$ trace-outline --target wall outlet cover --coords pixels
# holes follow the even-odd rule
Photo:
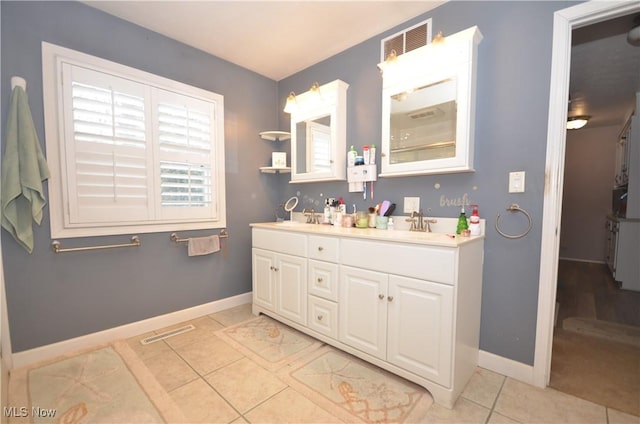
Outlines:
[[[509,172],[509,193],[521,193],[525,191],[525,171],[520,171],[516,172]]]

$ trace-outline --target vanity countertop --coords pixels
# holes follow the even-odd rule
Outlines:
[[[304,233],[316,235],[336,236],[393,242],[398,242],[418,244],[448,247],[456,247],[484,239],[484,236],[479,236],[463,237],[455,234],[418,232],[403,230],[384,230],[372,228],[340,227],[322,224],[308,224],[295,221],[285,221],[281,222],[270,222],[254,223],[250,224],[251,227]]]

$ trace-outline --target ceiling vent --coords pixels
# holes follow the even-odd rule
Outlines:
[[[385,60],[388,55],[394,50],[398,56],[402,54],[416,49],[422,47],[431,42],[432,34],[432,18],[413,26],[398,33],[392,35],[382,40],[381,45],[381,62]]]

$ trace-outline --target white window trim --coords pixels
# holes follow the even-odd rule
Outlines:
[[[218,94],[129,67],[49,43],[42,42],[43,75],[43,95],[45,126],[45,140],[47,159],[51,175],[48,182],[51,238],[87,237],[94,236],[186,230],[226,228],[225,166],[224,145],[224,97]],[[186,222],[182,220],[166,220],[141,224],[114,223],[107,226],[103,224],[94,225],[70,226],[65,223],[65,206],[69,202],[64,189],[63,180],[66,176],[66,170],[63,166],[63,157],[64,151],[61,145],[64,139],[63,110],[63,100],[60,74],[62,62],[95,67],[116,76],[184,94],[207,101],[213,101],[216,105],[215,147],[211,152],[215,159],[212,170],[218,202],[217,219],[193,220]]]

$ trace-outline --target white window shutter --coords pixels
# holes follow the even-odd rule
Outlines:
[[[147,121],[146,89],[144,85],[77,66],[67,65],[63,67],[64,85],[72,88],[65,91],[64,111],[67,118],[65,158],[68,181],[67,192],[69,205],[68,218],[70,224],[82,224],[108,222],[132,222],[149,220],[153,214],[153,205],[150,197],[152,190],[151,160],[148,153],[150,133]]]

